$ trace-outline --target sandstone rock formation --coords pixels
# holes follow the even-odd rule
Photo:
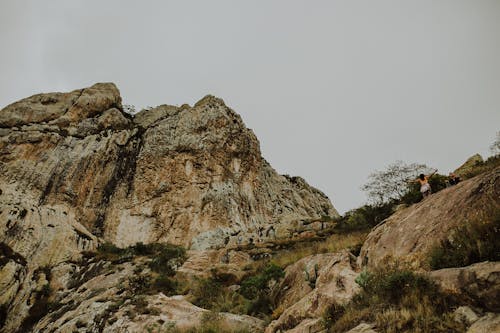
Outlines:
[[[231,330],[245,329],[253,331],[263,330],[263,322],[256,318],[225,313],[214,316],[208,311],[200,308],[183,299],[183,296],[167,297],[161,293],[134,298],[134,288],[130,285],[135,273],[140,266],[140,262],[129,262],[119,265],[90,261],[82,265],[63,263],[53,268],[49,283],[60,299],[58,307],[42,318],[32,330],[43,332],[47,331],[54,332],[94,331],[103,332],[139,332],[168,330],[169,328],[186,329],[202,326],[205,320],[216,320],[224,327]]]
[[[455,186],[445,189],[410,207],[399,210],[372,230],[362,247],[358,261],[360,265],[372,268],[382,265],[386,261],[397,261],[414,269],[427,269],[430,249],[444,239],[450,236],[452,230],[467,223],[478,222],[491,219],[500,209],[500,167],[468,180],[462,182]]]
[[[357,275],[356,270],[355,258],[348,251],[338,253],[313,255],[304,258],[286,268],[286,276],[277,288],[280,291],[278,295],[278,308],[284,309],[282,314],[266,328],[266,333],[283,332],[298,332],[302,329],[311,333],[321,331],[324,327],[320,324],[326,309],[333,304],[346,304],[359,290],[359,286],[354,282]]]
[[[280,176],[261,156],[258,141],[253,132],[245,127],[241,118],[220,99],[208,95],[193,106],[184,105],[180,107],[164,105],[131,116],[123,111],[119,91],[113,83],[102,83],[68,93],[39,94],[14,103],[0,110],[0,240],[2,257],[0,271],[0,301],[7,310],[6,331],[12,330],[29,311],[33,303],[33,291],[42,288],[46,282],[43,271],[81,258],[81,252],[94,249],[100,242],[109,241],[119,246],[126,246],[141,242],[167,242],[182,245],[195,251],[236,247],[270,240],[294,238],[312,234],[326,225],[322,222],[312,223],[326,216],[334,217],[338,215],[326,196],[299,177]]]
[[[500,276],[500,262],[482,262],[465,267],[455,268],[450,268],[433,271],[429,273],[429,277],[439,284],[442,289],[447,292],[456,295],[469,303],[474,304],[483,309],[495,312],[500,312]]]

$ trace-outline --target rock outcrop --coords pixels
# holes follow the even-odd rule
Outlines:
[[[443,190],[410,207],[399,210],[372,230],[365,241],[358,258],[358,263],[369,268],[373,268],[382,265],[387,261],[396,261],[415,269],[428,269],[429,252],[431,248],[450,236],[453,230],[468,223],[488,221],[500,210],[500,166],[491,171],[462,182],[455,186]]]
[[[359,286],[354,282],[357,277],[355,259],[348,251],[339,253],[321,254],[306,257],[287,267],[285,277],[276,290],[280,291],[277,296],[278,302],[278,309],[283,309],[283,313],[266,328],[266,333],[283,332],[319,332],[323,330],[322,317],[327,309],[334,304],[340,305],[345,304],[359,291]]]
[[[496,332],[500,332],[500,314],[496,313],[488,313],[487,315],[481,318],[472,325],[471,326],[467,331],[467,333],[475,333]]]
[[[261,157],[258,139],[243,123],[241,117],[225,105],[221,99],[208,95],[193,106],[184,105],[180,107],[164,105],[131,116],[123,111],[119,91],[113,83],[102,83],[68,93],[39,94],[14,103],[0,110],[0,241],[2,253],[0,273],[0,302],[9,310],[5,329],[11,330],[26,316],[33,303],[33,291],[44,287],[46,278],[41,272],[64,263],[80,260],[82,251],[94,250],[100,242],[108,241],[122,247],[141,242],[167,242],[184,246],[194,251],[214,250],[241,246],[278,239],[290,239],[312,234],[324,227],[325,223],[310,223],[338,215],[326,196],[299,177],[281,176]]]
[[[465,267],[453,268],[449,268],[433,271],[429,273],[429,277],[433,280],[446,292],[457,296],[467,303],[474,304],[479,307],[486,310],[496,312],[500,312],[500,279],[500,262],[482,262]]]

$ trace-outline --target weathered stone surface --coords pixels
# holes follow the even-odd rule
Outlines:
[[[162,106],[137,114],[133,122],[121,110],[121,97],[113,84],[98,84],[89,88],[67,94],[51,94],[37,95],[11,105],[0,111],[3,126],[23,125],[22,129],[10,127],[0,141],[2,179],[0,183],[4,197],[29,195],[32,199],[23,201],[33,207],[42,207],[46,205],[64,205],[68,214],[74,213],[78,222],[94,235],[124,246],[137,242],[166,241],[201,250],[262,241],[268,239],[292,237],[309,228],[302,221],[338,214],[321,192],[307,185],[301,178],[279,176],[260,155],[259,144],[253,132],[245,127],[239,115],[224,105],[223,100],[210,96],[205,97],[193,107]]]
[[[362,323],[360,324],[354,328],[344,333],[378,333],[373,329],[374,327],[374,325],[372,324]]]
[[[103,330],[103,332],[145,332],[149,330],[159,332],[174,328],[183,331],[193,328],[197,328],[202,327],[207,324],[216,325],[228,331],[233,331],[246,330],[252,332],[262,332],[264,324],[263,321],[256,318],[245,315],[237,315],[229,313],[222,313],[214,314],[204,309],[198,307],[184,300],[182,296],[168,297],[161,294],[147,297],[146,301],[149,307],[157,311],[157,314],[139,314],[132,320],[128,319],[126,314],[129,309],[126,305],[116,313],[117,320],[111,325]]]
[[[82,331],[127,332],[166,331],[175,327],[181,330],[202,326],[208,322],[217,321],[218,325],[232,331],[246,329],[252,332],[258,332],[263,330],[263,321],[253,317],[227,313],[213,314],[186,301],[183,296],[167,297],[161,293],[144,296],[135,295],[128,285],[138,268],[137,262],[126,263],[115,266],[100,262],[92,262],[82,266],[71,264],[62,264],[52,270],[50,286],[60,286],[56,290],[56,295],[60,304],[59,308],[52,310],[39,321],[33,329],[34,332],[67,332]]]
[[[0,127],[9,127],[20,126],[28,124],[47,123],[62,124],[75,123],[87,118],[90,118],[103,111],[115,107],[121,109],[121,98],[117,87],[111,83],[98,83],[88,88],[76,90],[69,93],[51,93],[35,95],[9,105],[0,111]]]
[[[481,318],[472,325],[467,331],[467,333],[495,333],[500,332],[500,314],[496,313],[488,313],[487,315]]]
[[[483,262],[465,267],[457,268],[450,268],[433,271],[429,273],[429,277],[439,284],[444,291],[454,294],[467,301],[472,302],[484,309],[496,312],[500,312],[500,277],[500,262]]]
[[[238,282],[245,275],[244,268],[246,266],[253,262],[250,257],[249,254],[243,251],[238,251],[221,249],[219,250],[191,251],[188,252],[188,258],[178,270],[179,273],[188,275],[189,276],[195,276],[207,278],[211,276],[214,272],[218,274],[223,273],[229,278],[229,276],[233,276],[233,282]]]
[[[306,319],[312,319],[321,318],[327,308],[333,304],[346,304],[359,290],[359,286],[355,283],[356,271],[355,259],[348,251],[332,254],[320,254],[307,257],[286,268],[286,276],[277,288],[282,292],[278,296],[278,307],[284,309],[283,313],[266,328],[266,333],[273,333],[279,330],[284,331],[294,328]]]
[[[141,242],[168,242],[184,246],[194,251],[223,251],[204,261],[195,255],[184,267],[187,273],[201,272],[202,264],[227,258],[223,250],[279,239],[299,238],[319,230],[312,221],[319,221],[324,216],[338,215],[326,196],[298,177],[279,176],[261,156],[258,141],[252,131],[246,128],[239,116],[218,98],[207,96],[192,107],[186,105],[179,107],[165,105],[139,113],[134,117],[123,112],[119,91],[113,83],[99,83],[91,87],[67,93],[39,94],[9,105],[0,111],[0,244],[13,253],[0,268],[0,299],[8,308],[7,328],[16,327],[32,306],[33,290],[45,286],[39,275],[40,268],[59,267],[50,283],[55,290],[66,290],[74,267],[63,264],[80,259],[82,251],[94,250],[99,242],[110,241],[119,246],[126,246]],[[237,273],[234,265],[248,259],[229,251],[229,263],[221,262],[219,269]],[[101,310],[92,312],[106,311],[106,306],[101,304]]]
[[[465,323],[469,326],[475,322],[479,319],[478,315],[469,307],[467,306],[461,306],[455,310],[453,314],[456,321]]]
[[[462,182],[457,185],[436,193],[419,203],[398,211],[372,230],[368,236],[361,250],[358,260],[358,264],[372,268],[380,265],[387,261],[397,261],[416,269],[427,269],[430,249],[449,236],[452,230],[467,223],[490,219],[500,208],[500,166],[492,171]]]
[[[321,318],[317,318],[313,319],[309,318],[304,320],[298,325],[296,326],[292,329],[284,331],[284,332],[289,333],[326,333],[327,331],[324,327],[323,319]]]

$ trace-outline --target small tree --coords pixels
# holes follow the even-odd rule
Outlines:
[[[413,163],[411,164],[407,164],[402,161],[396,161],[388,166],[384,171],[376,171],[370,175],[367,183],[360,188],[366,192],[369,200],[378,205],[395,200],[399,200],[405,196],[409,190],[409,186],[408,181],[415,179],[420,173],[428,174],[432,170],[424,164]]]

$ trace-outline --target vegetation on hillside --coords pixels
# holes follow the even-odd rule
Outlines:
[[[442,241],[430,251],[429,260],[430,268],[437,269],[453,267],[462,267],[470,265],[474,263],[485,261],[500,261],[500,212],[497,212],[494,218],[490,221],[481,220],[465,224],[453,230],[450,236]]]
[[[207,279],[198,279],[191,289],[191,299],[194,304],[215,312],[228,312],[240,314],[246,314],[265,319],[271,315],[276,306],[272,291],[272,287],[278,283],[284,276],[284,270],[275,264],[269,262],[262,265],[259,269],[252,272],[242,280],[238,289],[236,290],[227,287],[230,283],[224,275],[220,275],[213,271],[211,277]]]
[[[454,320],[451,313],[454,305],[452,298],[439,290],[438,286],[425,277],[396,266],[383,268],[373,272],[362,272],[356,282],[362,287],[362,291],[357,295],[346,305],[334,305],[324,314],[325,325],[329,333],[345,332],[363,322],[375,323],[377,330],[389,333],[406,332],[431,332],[435,333],[444,332],[465,332],[465,325]]]
[[[422,198],[419,184],[411,181],[417,178],[420,173],[429,174],[432,169],[423,164],[411,163],[413,164],[407,164],[401,161],[396,161],[388,166],[385,171],[377,171],[371,174],[368,181],[362,188],[367,193],[370,203],[349,211],[339,218],[335,228],[337,232],[348,233],[358,230],[369,230],[390,216],[400,205],[407,206],[420,202]],[[429,180],[433,194],[445,189],[448,185],[448,177],[438,173],[434,173]],[[500,164],[500,156],[495,157],[491,157],[486,161],[477,165],[473,170],[474,175],[491,170]]]

